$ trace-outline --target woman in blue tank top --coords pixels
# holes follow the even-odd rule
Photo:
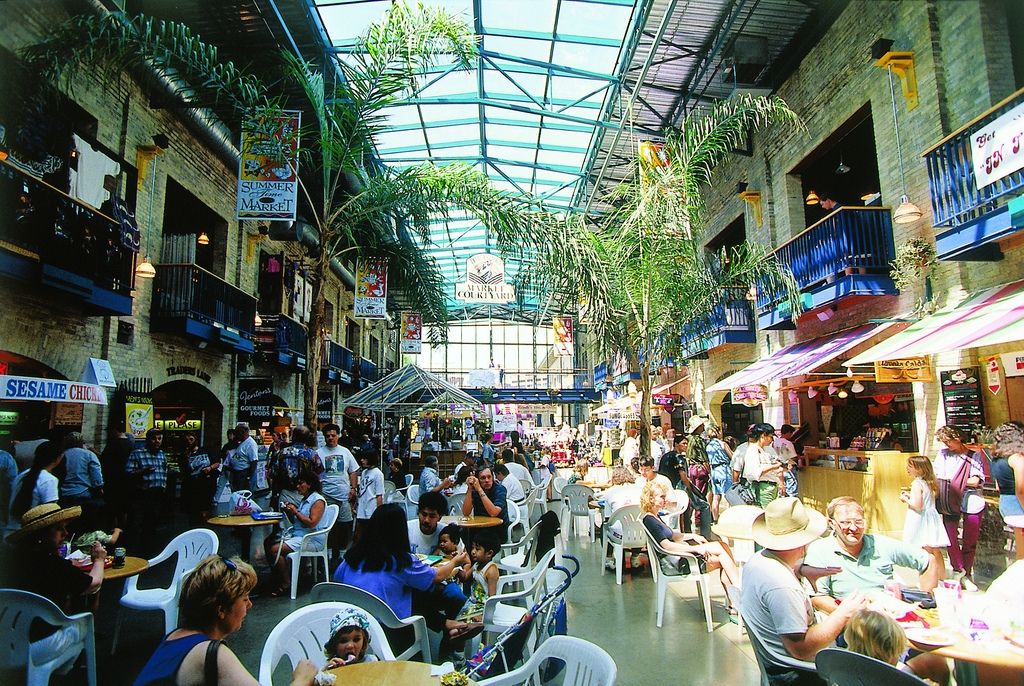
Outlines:
[[[217,554],[205,559],[184,579],[179,603],[179,628],[167,635],[148,662],[135,682],[135,686],[212,686],[217,683],[250,686],[258,686],[258,681],[250,675],[234,653],[219,642],[240,628],[251,605],[248,595],[257,583],[257,577],[252,567],[238,558],[226,559]],[[310,660],[301,660],[293,672],[292,686],[312,686],[317,670]]]
[[[1009,421],[995,429],[993,459],[991,463],[991,474],[997,485],[1000,493],[999,510],[1006,524],[1012,528],[1015,536],[1016,556],[1017,560],[1024,559],[1024,424],[1016,421]]]

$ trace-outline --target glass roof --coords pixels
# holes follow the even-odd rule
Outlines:
[[[444,65],[422,76],[419,96],[384,110],[391,128],[377,139],[381,162],[399,168],[429,160],[439,164],[462,161],[484,172],[498,189],[532,194],[551,211],[576,211],[584,208],[574,206],[594,155],[599,130],[606,126],[628,57],[628,39],[640,13],[633,10],[640,0],[427,0],[463,18],[480,34],[480,57],[470,71],[453,71]],[[454,292],[454,282],[464,279],[465,258],[491,247],[486,230],[474,219],[468,218],[437,225],[435,246],[430,246]],[[371,22],[378,20],[390,5],[390,0],[314,0],[330,42],[343,53]],[[507,265],[507,280],[512,281],[519,265]],[[451,299],[450,310],[459,310],[463,304]]]

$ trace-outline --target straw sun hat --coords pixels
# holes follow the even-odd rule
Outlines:
[[[689,418],[688,425],[687,433],[692,434],[697,429],[704,426],[706,422],[706,420],[698,415],[694,414]]]
[[[67,508],[62,508],[56,503],[44,503],[28,510],[21,518],[21,528],[8,534],[6,540],[10,543],[16,545],[26,542],[30,534],[40,531],[59,523],[72,520],[81,516],[82,510],[80,506],[75,506]]]
[[[826,517],[813,509],[805,507],[799,499],[794,497],[786,497],[773,500],[752,524],[752,535],[756,543],[770,550],[791,550],[807,545],[820,537],[828,528]]]

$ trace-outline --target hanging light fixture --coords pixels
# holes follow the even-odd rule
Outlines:
[[[791,404],[798,402],[798,395],[795,389],[790,389],[788,392],[788,399]]]
[[[830,395],[834,395],[838,392],[838,388],[835,384],[830,382],[827,388],[828,394]]]
[[[840,389],[837,395],[840,399],[844,399],[848,397],[848,392],[844,389]]]
[[[850,390],[855,394],[862,393],[866,388],[861,384],[859,380],[854,382],[851,386]]]
[[[805,203],[808,205],[812,205],[820,203],[820,199],[813,188],[808,194],[805,199]]]
[[[818,390],[813,386],[809,386],[808,389],[807,394],[808,398],[812,399],[816,397],[818,394]]]
[[[835,174],[842,175],[847,173],[852,170],[850,166],[844,164],[842,149],[840,152],[840,161],[839,166],[835,169]]]
[[[900,204],[893,213],[893,222],[900,224],[908,224],[918,221],[922,216],[922,211],[916,204],[912,203],[907,195],[899,129],[892,74],[892,65],[887,65],[894,122],[894,126],[898,157],[903,193],[900,199]]]
[[[156,275],[156,271],[153,265],[149,262],[148,257],[143,257],[142,261],[137,266],[135,272],[135,277],[138,279],[153,279]]]
[[[207,245],[210,243],[210,239],[205,231],[198,236],[197,243],[200,245]]]
[[[263,325],[263,321],[258,311],[256,311],[254,319],[254,324],[256,327],[260,327]]]

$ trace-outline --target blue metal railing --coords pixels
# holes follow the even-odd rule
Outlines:
[[[978,190],[971,152],[974,134],[1000,117],[1024,102],[1024,88],[922,154],[926,161],[930,185],[934,222],[936,226],[954,227],[967,222],[995,209],[1000,205],[999,201],[1024,189],[1024,170],[1019,170]]]
[[[747,298],[748,289],[728,288],[723,290],[721,300],[715,305],[710,313],[683,326],[681,337],[681,341],[687,352],[697,353],[707,349],[698,344],[701,340],[706,340],[726,331],[743,332],[754,332],[754,316],[752,304]]]
[[[41,261],[93,281],[99,287],[129,296],[133,287],[135,253],[123,244],[120,224],[54,187],[22,171],[4,159],[0,166],[0,239],[37,255]]]
[[[365,382],[372,383],[378,380],[378,372],[377,365],[364,358],[360,358],[360,379]]]
[[[353,352],[332,340],[326,341],[327,347],[326,363],[329,368],[351,374],[352,370]]]
[[[307,334],[305,328],[298,322],[281,313],[278,319],[275,329],[275,343],[277,351],[292,353],[303,357],[307,356]]]
[[[895,254],[890,208],[882,207],[844,207],[830,214],[775,250],[775,254],[781,263],[790,269],[801,292],[814,288],[845,274],[860,273],[888,273]],[[782,301],[784,294],[780,289],[759,286],[756,306],[759,312],[770,310]]]
[[[505,370],[503,374],[497,374],[497,370],[490,370],[496,372],[493,387],[511,389],[587,389],[594,388],[594,376],[589,369],[568,369],[562,370],[538,371],[527,371]],[[482,387],[484,384],[471,384],[470,379],[470,370],[453,368],[427,369],[444,378],[450,383],[462,388]]]
[[[153,297],[152,318],[190,318],[211,325],[219,325],[233,329],[249,340],[255,340],[255,328],[254,321],[257,304],[257,299],[194,264],[159,264],[157,268]]]

